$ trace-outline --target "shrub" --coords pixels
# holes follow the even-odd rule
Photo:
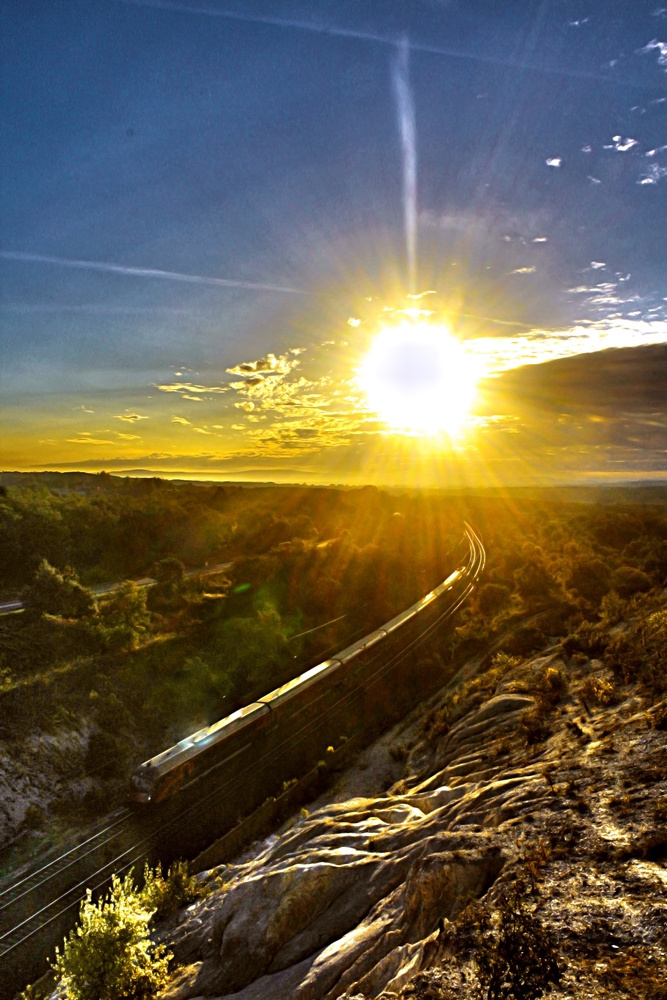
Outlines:
[[[502,895],[494,911],[485,910],[480,921],[476,953],[477,972],[484,996],[489,1000],[534,1000],[543,995],[549,984],[557,984],[562,975],[552,937],[530,908],[525,898],[514,891]]]
[[[516,628],[512,634],[503,640],[503,650],[510,655],[523,657],[527,656],[531,653],[540,649],[545,645],[546,637],[541,629],[532,625],[523,625]]]
[[[621,566],[613,573],[612,580],[613,587],[622,598],[627,598],[638,592],[645,592],[652,588],[652,582],[649,576],[641,570],[627,566]]]
[[[612,682],[603,678],[588,675],[581,685],[580,690],[580,695],[585,703],[593,703],[602,706],[610,706],[616,699],[615,688]]]
[[[543,709],[539,705],[534,708],[528,708],[522,712],[520,723],[527,745],[533,745],[542,742],[550,736],[551,730],[549,725],[545,717]]]
[[[516,668],[522,663],[522,656],[513,656],[504,651],[502,651],[495,654],[492,659],[492,668],[501,672],[501,677],[510,670]]]
[[[609,570],[602,560],[594,558],[590,559],[579,559],[571,567],[565,581],[568,588],[577,592],[587,601],[597,605],[609,589],[610,579]]]
[[[558,703],[567,691],[568,687],[567,679],[560,668],[549,666],[536,678],[534,690],[533,692],[544,710],[552,708]]]
[[[40,806],[35,804],[31,804],[27,807],[24,819],[25,825],[30,829],[36,830],[42,828],[46,819],[46,815],[44,809]]]
[[[509,601],[510,593],[509,588],[501,584],[487,583],[481,587],[478,595],[477,602],[481,613],[487,616],[493,615],[496,612]]]
[[[562,645],[563,651],[568,657],[577,652],[585,653],[589,657],[594,657],[604,653],[609,643],[609,639],[606,633],[595,627],[591,622],[584,620],[573,633],[567,636]]]
[[[85,770],[88,775],[106,778],[123,777],[127,774],[130,764],[130,752],[126,740],[118,737],[114,733],[103,730],[91,732],[84,762]]]
[[[147,864],[144,871],[144,887],[141,894],[142,900],[147,907],[153,911],[155,919],[160,920],[174,913],[181,907],[188,904],[205,895],[209,891],[190,874],[187,861],[176,861],[169,867],[166,877],[163,876],[161,863],[154,870]]]
[[[600,617],[603,623],[607,625],[613,625],[623,620],[627,611],[627,603],[616,591],[612,590],[603,597],[600,606]]]
[[[122,880],[114,874],[111,889],[103,898],[94,904],[90,890],[81,906],[79,922],[64,942],[62,950],[56,948],[56,959],[53,968],[62,983],[66,1000],[149,1000],[166,984],[168,963],[172,956],[160,945],[154,945],[149,938],[149,924],[152,912],[137,889],[131,874]]]
[[[667,690],[667,673],[664,667],[667,650],[667,610],[652,613],[636,625],[629,631],[617,637],[608,645],[604,660],[624,682],[638,682],[644,690],[648,690],[652,697]]]

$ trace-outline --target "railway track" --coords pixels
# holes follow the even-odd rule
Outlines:
[[[0,1000],[10,1000],[25,984],[43,974],[55,948],[75,923],[79,907],[89,889],[95,894],[105,890],[113,875],[143,868],[144,863],[169,863],[179,857],[194,857],[224,832],[234,826],[239,817],[255,809],[285,781],[302,775],[342,733],[363,729],[365,736],[390,724],[424,696],[430,680],[405,676],[404,662],[456,613],[473,589],[483,569],[486,557],[483,545],[475,530],[466,524],[468,558],[450,577],[409,609],[325,663],[318,684],[311,679],[317,667],[260,700],[269,707],[270,724],[241,734],[224,758],[179,795],[144,813],[121,809],[109,815],[82,840],[51,856],[46,856],[9,884],[0,885]],[[438,686],[442,678],[430,678],[431,689]]]

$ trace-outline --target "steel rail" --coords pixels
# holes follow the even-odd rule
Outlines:
[[[485,565],[486,555],[481,539],[470,525],[465,524],[465,535],[469,548],[469,561],[458,580],[454,581],[448,589],[465,580],[466,586],[455,602],[449,605],[441,615],[402,649],[357,685],[328,706],[324,714],[329,718],[337,716],[362,687],[373,687],[388,672],[428,639],[430,635],[458,610],[472,591]],[[0,937],[0,941],[10,937],[27,924],[87,884],[96,877],[114,867],[117,875],[125,871],[147,856],[147,851],[143,850],[118,869],[117,864],[140,847],[144,847],[169,827],[181,828],[186,817],[192,818],[192,807],[172,818],[167,824],[135,843],[81,880]],[[284,756],[285,747],[300,743],[319,721],[319,717],[308,722],[277,747],[272,749],[239,773],[222,784],[199,800],[199,808],[209,802],[209,809],[219,802],[225,791],[245,778],[249,772],[264,771],[269,760],[275,763],[276,755]],[[5,889],[0,895],[5,895],[93,841],[102,834],[126,822],[129,812],[116,821],[50,863],[24,877],[21,881]],[[0,957],[7,955],[81,902],[86,896],[85,892],[1,952]],[[115,839],[114,835],[68,863],[0,907],[4,909],[43,886],[49,880]],[[425,610],[442,594],[438,586],[426,597],[430,599],[420,607],[418,613]],[[107,875],[92,888],[94,893],[109,883]],[[369,665],[381,658],[379,648]],[[382,639],[388,638],[392,633],[386,632]],[[381,625],[375,632],[384,631]]]

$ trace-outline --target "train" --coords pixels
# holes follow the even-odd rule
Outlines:
[[[314,707],[327,691],[344,686],[351,667],[362,662],[365,654],[380,643],[398,634],[458,584],[469,584],[463,591],[464,597],[473,586],[483,566],[484,552],[480,539],[467,523],[464,532],[470,549],[468,563],[454,570],[442,583],[401,613],[330,658],[306,671],[273,691],[207,727],[194,733],[138,766],[131,776],[129,802],[136,807],[156,806],[169,801],[216,772],[221,776],[233,772],[246,774],[263,736],[267,746],[268,730],[276,730],[281,724],[287,730],[292,719],[300,713],[321,710]]]

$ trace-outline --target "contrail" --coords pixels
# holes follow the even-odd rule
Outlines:
[[[131,6],[202,15],[233,21],[262,24],[343,38],[356,39],[394,47],[401,44],[402,38],[304,21],[224,10],[200,5],[192,6],[172,0],[113,0]],[[618,83],[617,78],[585,70],[569,70],[479,53],[462,51],[446,47],[411,42],[409,47],[416,51],[459,59],[466,59],[516,69],[562,76]]]
[[[133,267],[104,262],[73,259],[15,251],[0,250],[1,259],[58,265],[64,267],[112,273],[135,277],[152,278],[194,284],[228,288],[236,288],[260,291],[303,295],[310,294],[302,289],[289,287],[181,273],[158,269]]]
[[[393,81],[396,97],[403,163],[403,184],[404,220],[408,268],[408,287],[414,292],[416,287],[417,269],[417,172],[416,129],[414,105],[409,79],[409,47],[407,39],[402,39],[392,70]]]

